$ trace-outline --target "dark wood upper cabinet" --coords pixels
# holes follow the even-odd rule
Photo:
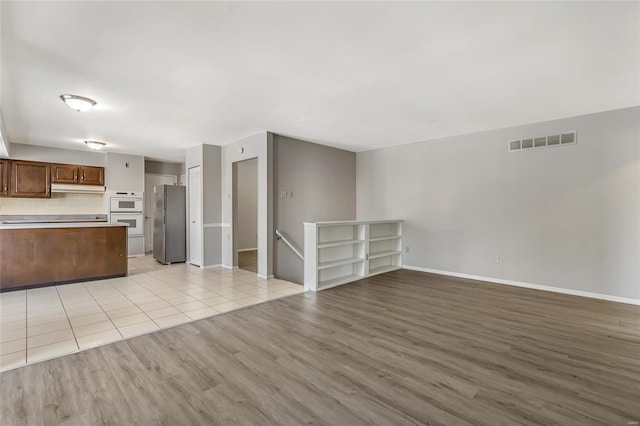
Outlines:
[[[8,182],[9,174],[8,170],[9,168],[9,160],[4,159],[0,159],[0,196],[8,196],[9,192],[8,193],[9,185],[9,180]]]
[[[78,183],[79,175],[79,166],[64,164],[51,164],[51,183],[69,184],[73,184]]]
[[[73,165],[65,164],[51,164],[51,183],[70,184],[95,185],[104,186],[104,168],[102,167]]]
[[[39,198],[50,198],[50,184],[51,168],[49,163],[15,160],[10,161],[9,194],[12,197]]]
[[[79,184],[90,185],[95,185],[104,186],[104,167],[80,166],[79,169]]]

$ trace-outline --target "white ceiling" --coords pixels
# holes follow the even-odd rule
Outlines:
[[[2,79],[1,108],[10,142],[82,149],[85,138],[107,141],[109,150],[175,161],[184,158],[184,149],[200,143],[222,144],[265,130],[359,151],[631,106],[640,104],[640,11],[638,2],[446,3],[337,3],[105,2],[2,2]],[[65,92],[94,98],[99,105],[89,112],[75,113],[57,97]]]

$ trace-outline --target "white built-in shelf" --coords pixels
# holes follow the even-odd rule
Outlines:
[[[383,257],[401,254],[401,250],[394,250],[392,251],[387,251],[372,253],[369,254],[369,260],[375,259]]]
[[[371,238],[368,240],[371,242],[381,241],[397,239],[401,238],[401,236],[399,235],[390,235],[386,236]]]
[[[375,275],[387,272],[390,272],[401,268],[401,266],[393,265],[386,265],[388,266],[383,266],[370,269],[369,272],[369,276]]]
[[[335,247],[339,246],[356,244],[360,243],[364,243],[364,240],[356,240],[350,239],[352,240],[346,240],[334,241],[326,242],[318,244],[318,248],[324,248]]]
[[[362,277],[352,274],[335,278],[318,282],[318,290],[325,289],[333,287],[357,280],[362,278]]]
[[[362,258],[354,257],[353,258],[341,259],[327,262],[319,263],[317,267],[318,270],[321,270],[334,267],[346,265],[364,261],[366,259]]]
[[[402,221],[398,220],[388,221],[352,221],[308,222],[304,223],[305,231],[305,257],[304,261],[305,289],[315,291],[321,290],[344,284],[373,275],[402,268]]]

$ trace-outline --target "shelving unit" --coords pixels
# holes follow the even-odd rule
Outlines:
[[[304,222],[305,232],[305,290],[318,291],[374,275],[402,268],[402,221],[398,220],[388,221],[345,221],[323,222]]]

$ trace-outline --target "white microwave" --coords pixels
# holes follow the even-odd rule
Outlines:
[[[131,198],[111,197],[110,200],[110,212],[115,213],[142,213],[143,209],[143,198]]]

